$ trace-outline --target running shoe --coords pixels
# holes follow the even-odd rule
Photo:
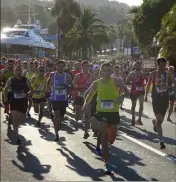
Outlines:
[[[84,135],[84,137],[82,138],[87,139],[89,137],[89,133],[85,132]]]
[[[36,123],[39,128],[41,125],[40,121],[39,121]]]
[[[160,143],[160,149],[165,149],[166,147],[163,141],[161,142]]]
[[[94,132],[93,137],[98,137],[98,132]]]
[[[171,118],[167,118],[167,121],[172,122]]]
[[[21,145],[22,143],[22,141],[18,138],[17,137],[16,143],[17,145]]]
[[[57,135],[54,140],[54,141],[58,142],[56,141],[59,141],[59,135]]]
[[[104,174],[108,175],[112,174],[112,170],[110,164],[105,164]]]
[[[140,119],[139,117],[138,122],[139,125],[143,125],[143,124],[141,120],[141,117]]]
[[[100,148],[98,146],[95,150],[95,152],[98,156],[102,156],[102,152]]]

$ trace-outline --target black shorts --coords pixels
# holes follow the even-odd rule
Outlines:
[[[169,101],[175,101],[176,99],[176,94],[172,94],[171,96],[169,93]]]
[[[11,100],[10,105],[10,110],[13,111],[17,111],[25,114],[27,112],[28,106],[28,100],[26,99],[17,99],[15,100]]]
[[[153,93],[152,96],[152,102],[153,110],[155,115],[158,114],[162,114],[160,115],[165,116],[167,110],[169,105],[169,95],[167,92],[163,94],[164,95]]]
[[[56,111],[60,111],[60,116],[64,116],[66,113],[66,109],[68,106],[68,101],[51,101],[52,107],[53,110]]]
[[[120,117],[119,112],[98,112],[92,115],[99,121],[106,122],[110,125],[115,125],[120,123]]]
[[[84,102],[84,98],[82,97],[76,96],[75,101],[75,105],[82,106],[83,106]]]
[[[141,93],[134,94],[132,93],[130,94],[130,98],[132,101],[136,101],[141,95],[144,96],[145,94],[145,92],[141,92]]]
[[[32,99],[34,104],[46,103],[44,102],[46,102],[46,98],[44,97],[43,97],[39,99],[33,98]]]

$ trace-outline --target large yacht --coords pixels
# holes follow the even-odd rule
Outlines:
[[[12,56],[17,55],[25,57],[36,57],[40,58],[45,57],[50,57],[54,55],[55,55],[56,49],[55,45],[51,43],[44,40],[40,35],[41,29],[39,20],[36,20],[36,22],[32,24],[30,17],[27,23],[28,24],[24,24],[19,20],[18,20],[16,25],[12,28],[4,28],[1,33],[1,55],[5,55],[9,57]]]

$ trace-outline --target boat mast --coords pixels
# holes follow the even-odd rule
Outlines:
[[[31,13],[30,9],[31,5],[30,0],[29,1],[29,19],[31,19]]]

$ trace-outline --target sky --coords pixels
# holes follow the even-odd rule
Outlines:
[[[117,1],[128,4],[130,6],[140,6],[142,4],[143,0],[117,0]]]

